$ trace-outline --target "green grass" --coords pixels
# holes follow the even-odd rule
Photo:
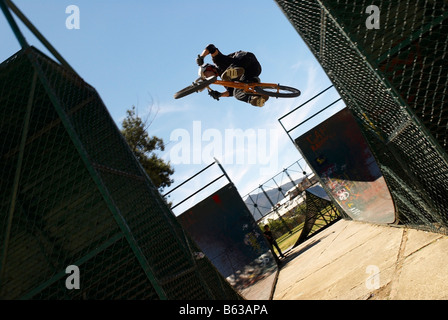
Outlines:
[[[290,232],[288,232],[277,238],[277,242],[280,248],[283,252],[294,245],[298,239],[303,229],[304,223],[297,226]],[[327,225],[325,221],[320,215],[316,220],[314,225],[310,233],[311,234],[323,227]],[[325,212],[324,216],[329,222],[330,218],[328,210],[324,209],[323,212]],[[274,249],[277,254],[279,253]]]
[[[300,235],[303,228],[304,223],[301,223],[301,224],[294,228],[291,232],[292,233],[286,233],[277,239],[277,242],[282,252],[294,245]]]

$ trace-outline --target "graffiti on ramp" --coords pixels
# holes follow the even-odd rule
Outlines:
[[[327,191],[348,216],[355,220],[377,223],[394,223],[396,219],[395,207],[388,188],[374,157],[351,112],[347,109],[344,109],[299,137],[295,141],[301,152],[315,172],[320,178]]]

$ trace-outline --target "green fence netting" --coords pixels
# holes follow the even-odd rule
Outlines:
[[[311,237],[325,229],[335,222],[340,220],[342,216],[337,209],[322,187],[317,185],[310,188],[305,191],[306,197],[306,204],[305,219],[302,231],[293,247],[296,247]]]
[[[130,150],[96,91],[78,76],[53,61],[33,47],[27,47],[0,64],[0,298],[5,299],[241,299],[206,257],[196,261],[195,252],[200,251],[196,245],[186,234]],[[70,264],[79,267],[80,289],[67,289],[66,282],[68,275],[65,270]]]
[[[373,0],[363,1],[333,0],[329,1],[311,0],[275,0],[309,47],[326,72],[348,107],[359,122],[387,182],[401,223],[408,225],[445,233],[448,225],[448,143],[447,139],[448,123],[447,91],[448,81],[447,45],[448,41],[448,2],[440,0],[384,1]],[[377,9],[377,16],[368,7],[374,5]],[[372,28],[371,21],[379,22],[377,27]]]

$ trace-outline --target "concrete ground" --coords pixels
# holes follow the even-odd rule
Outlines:
[[[341,220],[295,248],[291,249],[283,261],[272,296],[273,300],[360,300],[368,299],[375,300],[400,299],[405,300],[448,299],[448,236],[407,228],[384,226],[352,221]]]

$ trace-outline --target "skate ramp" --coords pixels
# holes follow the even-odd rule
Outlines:
[[[237,299],[241,298],[206,258],[195,262],[193,252],[198,250],[196,244],[185,236],[184,231],[136,159],[108,112],[97,91],[76,74],[68,70],[32,46],[18,52],[0,65],[0,296],[2,300],[32,299],[39,300],[79,300],[83,299],[104,300],[151,300],[168,299],[172,300]],[[67,266],[76,266],[80,272],[80,287],[74,291],[67,286]]]
[[[233,287],[237,291],[248,300],[265,300],[270,299],[271,294],[278,270],[277,265],[262,232],[247,208],[234,185],[230,183],[200,202],[177,217],[181,224],[199,246],[202,251]]]
[[[324,188],[334,201],[347,216],[354,220],[376,223],[394,223],[396,219],[395,208],[388,188],[380,170],[370,149],[359,128],[357,123],[348,109],[343,109],[334,115],[297,138],[295,142],[314,171],[319,177]]]
[[[380,11],[380,31],[363,27],[370,14],[364,13],[370,4],[363,1],[276,0],[288,19],[319,62],[342,99],[357,120],[391,192],[400,224],[438,232],[448,227],[448,183],[448,110],[447,106],[448,66],[446,58],[448,35],[448,1],[435,2],[424,0],[414,1],[411,7],[407,1],[374,1]]]

